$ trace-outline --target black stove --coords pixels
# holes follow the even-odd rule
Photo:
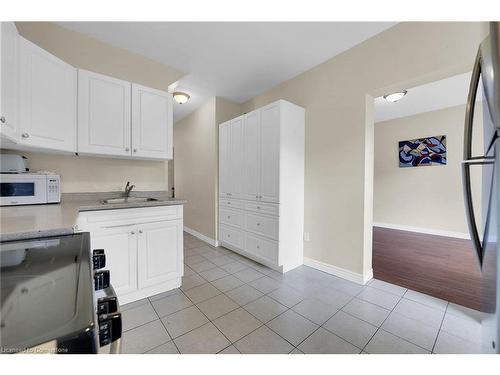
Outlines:
[[[119,351],[119,340],[121,336],[121,319],[118,302],[112,288],[109,284],[109,271],[98,269],[105,268],[105,255],[102,249],[95,250],[91,253],[89,232],[70,235],[0,243],[0,300],[1,304],[0,317],[0,353],[28,352],[33,353],[94,353]]]

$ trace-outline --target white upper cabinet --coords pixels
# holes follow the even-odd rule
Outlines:
[[[242,190],[242,185],[243,169],[241,168],[243,160],[243,151],[242,146],[244,117],[242,116],[231,121],[230,142],[230,153],[229,157],[230,165],[230,190],[233,198],[241,198]]]
[[[131,83],[126,81],[79,69],[78,74],[78,153],[120,156],[131,156]]]
[[[221,125],[219,130],[220,178],[221,186],[219,190],[221,196],[275,203],[279,203],[280,135],[280,107],[279,102],[251,112]]]
[[[243,172],[242,168],[243,158],[243,131],[244,117],[242,116],[223,124],[219,128],[219,195],[234,198],[241,198],[243,189]]]
[[[279,181],[280,177],[279,173],[280,157],[280,105],[276,103],[261,109],[260,114],[261,118],[261,122],[260,163],[260,189],[259,200],[266,202],[279,202]]]
[[[172,94],[89,71],[77,69],[29,41],[19,36],[15,24],[11,22],[0,22],[0,133],[2,146],[23,150],[51,150],[57,152],[76,152],[90,155],[159,160],[173,159],[173,107]]]
[[[17,107],[18,91],[17,76],[18,78],[17,67],[17,40],[18,34],[16,26],[13,22],[1,22],[0,25],[0,133],[2,137],[10,141],[16,142],[18,138]]]
[[[261,134],[260,127],[260,111],[254,111],[245,115],[245,119],[243,127],[243,131],[242,148],[243,152],[242,185],[242,190],[241,194],[243,199],[255,200],[258,199],[260,188],[260,141]]]
[[[19,132],[20,136],[19,143],[24,146],[70,152],[76,152],[76,104],[77,72],[75,68],[22,37],[19,37],[18,51],[19,55]]]
[[[231,129],[230,122],[226,122],[228,123],[221,124],[219,128],[219,195],[224,196],[230,196],[231,192],[230,185],[230,161],[229,157],[230,151],[230,135]]]
[[[173,110],[172,95],[166,92],[95,73],[79,69],[78,78],[78,152],[84,154],[107,155],[121,157],[129,157],[147,159],[173,159]]]
[[[173,141],[173,109],[172,94],[136,84],[132,84],[132,156],[144,158],[172,159]]]

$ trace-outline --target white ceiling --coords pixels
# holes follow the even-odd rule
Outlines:
[[[174,121],[181,119],[210,97],[216,95],[236,102],[241,103],[315,66],[389,28],[396,23],[386,22],[238,22],[59,22],[62,26],[85,34],[115,46],[129,50],[188,73],[176,83],[177,90],[186,91],[191,95],[191,99],[187,104],[174,106]]]
[[[407,95],[397,102],[388,102],[381,97],[375,98],[374,105],[374,114],[375,122],[384,121],[409,116],[420,113],[461,105],[466,103],[470,81],[471,73],[465,73],[412,88],[407,89]]]

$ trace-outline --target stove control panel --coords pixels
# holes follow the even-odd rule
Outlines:
[[[118,301],[116,296],[106,296],[108,297],[103,297],[98,299],[97,302],[97,315],[114,313],[118,311]]]
[[[93,268],[94,270],[98,270],[104,268],[106,265],[106,257],[104,251],[104,249],[94,249],[92,258],[93,262]]]
[[[99,342],[100,346],[104,346],[110,344],[114,341],[120,338],[122,333],[122,328],[121,313],[117,313],[107,314],[103,314],[99,316]]]
[[[107,288],[110,286],[110,274],[108,270],[104,270],[102,271],[98,271],[94,273],[94,290],[98,291],[99,290]]]

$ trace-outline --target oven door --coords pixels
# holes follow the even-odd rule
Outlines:
[[[3,206],[16,205],[39,204],[47,203],[47,179],[45,175],[15,174],[2,174],[0,177],[0,205]]]

